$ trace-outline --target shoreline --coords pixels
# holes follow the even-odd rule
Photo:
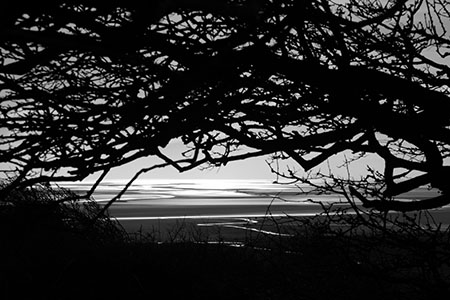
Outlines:
[[[269,216],[234,216],[230,217],[216,216],[190,216],[192,217],[179,218],[175,217],[126,220],[116,219],[128,234],[134,235],[138,234],[149,237],[160,242],[172,241],[216,241],[241,242],[263,235],[280,236],[287,234],[283,232],[279,232],[280,228],[279,224],[290,219],[290,217],[284,216],[271,217]]]
[[[301,220],[311,219],[317,215],[319,220],[321,217],[314,213],[301,213],[296,215],[276,214],[269,214],[213,215],[209,216],[199,215],[148,217],[111,217],[116,220],[128,234],[138,234],[150,236],[154,239],[162,242],[178,240],[185,241],[190,239],[197,240],[205,239],[209,241],[218,240],[232,242],[240,242],[247,241],[253,238],[263,236],[278,237],[292,237],[300,230],[301,232],[303,224]],[[440,231],[444,231],[450,228],[450,207],[446,207],[438,210],[431,211],[432,220],[424,216],[422,220],[425,225],[428,220],[435,224],[434,229],[441,225]],[[338,227],[344,228],[348,225],[335,224],[331,227],[339,228]]]

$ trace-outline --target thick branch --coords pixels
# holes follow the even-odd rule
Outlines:
[[[403,201],[393,200],[389,201],[375,200],[369,200],[359,193],[356,189],[349,185],[349,189],[352,195],[359,199],[363,203],[363,207],[368,208],[372,208],[377,210],[386,212],[389,211],[407,212],[438,208],[446,205],[450,204],[450,197],[445,194],[433,198],[429,198],[424,200],[410,201]]]

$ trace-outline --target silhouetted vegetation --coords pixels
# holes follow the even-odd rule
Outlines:
[[[7,299],[35,293],[35,298],[62,299],[90,296],[105,297],[149,298],[156,296],[226,299],[241,296],[260,299],[327,298],[344,299],[424,299],[448,291],[448,232],[436,225],[427,227],[406,212],[440,207],[450,203],[448,157],[450,153],[449,46],[450,8],[446,1],[416,0],[318,1],[268,0],[68,1],[12,2],[0,12],[0,161],[5,180],[0,189],[0,288]],[[341,214],[296,221],[297,235],[269,250],[247,244],[244,248],[188,242],[162,245],[132,238],[107,216],[107,208],[124,190],[102,208],[89,198],[111,169],[150,155],[161,159],[161,163],[143,167],[128,184],[147,171],[170,166],[182,172],[195,168],[221,166],[233,161],[271,154],[274,161],[292,159],[301,169],[272,170],[288,180],[308,182],[316,191],[337,193],[353,205],[357,199],[366,208],[352,207],[354,215]],[[87,194],[80,196],[63,189],[52,189],[50,183],[83,179],[99,170],[103,174]],[[346,154],[347,178],[314,170],[336,154]],[[369,154],[384,161],[383,171],[369,167],[365,177],[351,176],[351,165]],[[422,200],[398,201],[400,195],[426,185],[438,191],[439,195]],[[165,152],[172,141],[181,141],[186,149],[176,157]],[[388,211],[403,212],[398,219]]]
[[[394,1],[268,1],[172,1],[136,1],[45,1],[37,5],[24,5],[17,0],[1,13],[1,34],[1,162],[9,164],[9,176],[15,178],[14,185],[24,186],[47,181],[79,180],[97,171],[105,171],[145,156],[157,156],[164,162],[143,168],[137,175],[159,167],[170,165],[182,171],[205,165],[220,166],[228,162],[272,153],[278,158],[292,158],[305,170],[310,170],[337,153],[347,153],[350,162],[370,153],[384,160],[384,170],[370,172],[361,180],[351,177],[348,184],[366,206],[384,210],[411,210],[441,206],[450,203],[447,191],[449,170],[444,161],[449,154],[448,47],[449,8],[445,1],[398,0]],[[396,196],[427,184],[441,191],[443,195],[421,202],[397,203]],[[174,158],[165,153],[165,147],[176,138],[184,142],[187,150]],[[283,175],[296,179],[303,176],[291,170]]]
[[[178,238],[162,244],[156,243],[154,238],[145,234],[134,236],[126,234],[117,224],[108,218],[97,220],[99,208],[95,203],[70,203],[62,200],[75,195],[65,190],[41,187],[13,192],[20,203],[31,202],[27,205],[14,207],[7,205],[0,207],[1,222],[0,233],[0,278],[2,285],[2,299],[77,299],[88,296],[100,299],[125,298],[142,299],[161,297],[191,299],[228,299],[232,298],[285,299],[305,298],[310,299],[360,299],[363,294],[365,299],[427,299],[448,293],[450,277],[449,261],[450,253],[448,232],[420,229],[414,220],[390,218],[387,223],[397,225],[396,229],[385,230],[385,217],[369,213],[370,219],[349,218],[348,214],[334,215],[333,223],[329,217],[293,219],[267,219],[266,223],[291,236],[257,234],[247,237],[245,245],[231,246],[222,240],[206,236],[203,240],[193,240],[188,232],[180,233],[190,228],[178,228]],[[99,223],[91,228],[93,219]],[[371,221],[375,226],[366,226]]]
[[[49,242],[53,244],[52,240],[58,243],[58,238],[67,235],[68,238],[81,239],[89,238],[97,243],[103,241],[109,243],[124,239],[125,231],[121,229],[118,223],[106,216],[98,217],[102,207],[93,200],[81,200],[79,196],[69,190],[60,187],[56,188],[46,185],[35,185],[35,186],[11,190],[0,206],[0,234],[3,238],[21,241],[31,237],[32,243]],[[2,182],[0,188],[8,186],[8,182]]]

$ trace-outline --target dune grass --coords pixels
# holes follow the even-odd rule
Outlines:
[[[258,235],[258,239],[250,236],[238,247],[232,247],[220,237],[214,244],[210,236],[201,235],[194,227],[181,225],[165,235],[174,239],[160,244],[155,233],[128,234],[113,220],[107,217],[92,221],[101,208],[94,202],[79,202],[70,191],[45,187],[15,191],[6,202],[13,204],[0,206],[0,299],[83,299],[87,297],[101,299],[154,299],[179,297],[185,299],[362,299],[428,299],[448,292],[449,273],[448,268],[450,248],[447,234],[428,231],[428,235],[409,230],[404,223],[403,230],[379,231],[372,229],[367,233],[351,233],[334,229],[326,219],[299,219],[284,223],[275,219],[268,220],[275,228],[293,234],[288,237]],[[73,201],[61,202],[66,197],[73,197]]]

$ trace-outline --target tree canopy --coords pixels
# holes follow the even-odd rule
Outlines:
[[[446,164],[450,151],[450,101],[449,97],[450,7],[445,0],[314,0],[310,1],[268,0],[68,1],[46,1],[31,5],[15,1],[0,13],[0,101],[0,162],[6,166],[4,172],[14,178],[12,185],[28,185],[49,181],[80,180],[95,172],[108,170],[145,156],[158,156],[165,163],[145,167],[140,173],[168,164],[183,172],[205,164],[221,165],[234,160],[277,153],[293,159],[306,172],[340,152],[352,151],[356,158],[371,153],[384,159],[383,172],[369,171],[367,177],[347,182],[351,192],[367,206],[383,210],[408,210],[437,207],[450,203],[450,167]],[[416,202],[397,202],[394,197],[423,185],[429,185],[441,191],[441,196]],[[187,147],[182,159],[169,157],[163,149],[173,139],[180,139]],[[376,187],[362,189],[361,180]],[[297,173],[289,172],[283,176],[298,179]]]

